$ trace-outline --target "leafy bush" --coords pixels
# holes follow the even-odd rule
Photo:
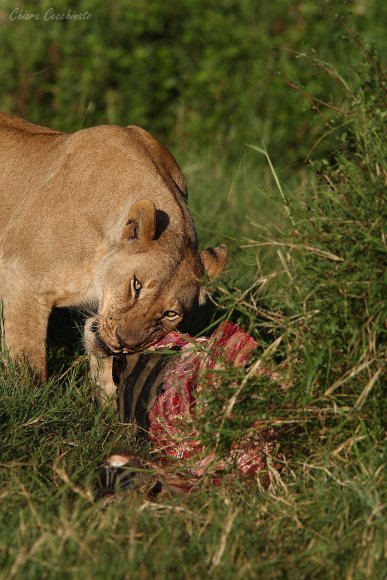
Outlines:
[[[278,293],[278,304],[286,305],[294,318],[287,328],[288,360],[299,361],[292,369],[298,380],[297,397],[308,401],[324,396],[335,405],[351,407],[351,413],[356,409],[373,410],[380,416],[382,366],[386,356],[384,322],[386,318],[385,287],[386,243],[384,230],[387,214],[384,199],[386,168],[384,129],[385,112],[384,103],[386,80],[377,62],[371,59],[359,67],[356,83],[340,106],[332,127],[334,139],[331,143],[332,156],[313,165],[318,177],[318,187],[307,198],[302,212],[297,219],[297,229],[286,242],[292,247],[289,268],[292,278],[285,286],[287,291]]]
[[[211,410],[213,417],[203,428],[204,438],[216,426],[216,437],[229,446],[253,418],[262,419],[264,424],[282,426],[287,440],[292,442],[292,454],[299,459],[331,460],[333,450],[342,450],[349,473],[357,438],[381,460],[383,429],[383,375],[386,358],[385,321],[387,317],[386,295],[386,248],[385,225],[387,217],[384,195],[387,172],[384,135],[386,79],[375,55],[370,54],[353,32],[355,42],[360,43],[364,59],[357,66],[351,82],[340,83],[346,88],[339,105],[335,106],[326,137],[332,152],[329,158],[311,164],[316,176],[316,185],[305,193],[300,202],[293,200],[285,233],[276,229],[267,240],[267,228],[263,226],[257,241],[249,240],[247,245],[260,251],[262,246],[272,246],[279,252],[278,269],[273,273],[273,261],[249,292],[239,293],[240,299],[235,303],[235,293],[222,290],[222,303],[230,309],[235,308],[246,324],[250,320],[263,345],[266,337],[267,350],[261,349],[253,365],[261,364],[274,368],[282,361],[279,384],[264,377],[251,379],[243,385],[231,381],[229,394],[212,401]],[[238,397],[233,409],[232,421],[224,422],[224,410],[236,393]]]
[[[307,110],[301,111],[297,94],[286,90],[288,79],[315,95],[322,91],[334,100],[337,90],[335,83],[328,81],[328,86],[323,86],[319,67],[314,71],[301,66],[297,53],[307,53],[315,46],[322,61],[329,60],[345,66],[353,56],[352,45],[343,38],[343,30],[335,15],[347,7],[343,2],[316,3],[311,0],[242,1],[234,0],[183,0],[177,3],[141,0],[135,3],[119,0],[113,3],[89,0],[86,7],[92,18],[86,21],[45,21],[43,17],[52,4],[49,0],[41,0],[33,6],[25,0],[19,2],[18,7],[30,13],[40,13],[40,20],[8,20],[15,6],[10,0],[4,0],[0,13],[0,109],[15,113],[39,123],[67,130],[103,123],[136,124],[146,127],[169,144],[185,148],[222,147],[222,156],[231,148],[233,156],[238,155],[243,143],[255,141],[260,134],[279,160],[292,166],[304,159],[322,129],[315,124],[309,124]],[[386,9],[374,0],[369,0],[366,7],[359,2],[355,4],[352,19],[369,39],[372,25],[372,38],[382,42],[384,37],[382,12]],[[66,13],[74,5],[68,0],[61,0],[55,3],[55,13]]]

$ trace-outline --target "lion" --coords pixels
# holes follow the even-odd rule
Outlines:
[[[92,375],[103,396],[112,396],[115,387],[111,379],[111,357],[123,352],[138,352],[148,347],[179,326],[183,319],[204,297],[203,279],[218,274],[226,264],[228,252],[225,245],[200,251],[193,220],[187,208],[187,187],[180,169],[170,152],[145,130],[135,126],[103,125],[67,133],[36,125],[9,114],[0,113],[0,295],[3,305],[5,343],[13,359],[27,362],[43,382],[47,380],[46,343],[48,320],[53,307],[77,307],[90,314],[85,324],[85,344],[90,357]]]

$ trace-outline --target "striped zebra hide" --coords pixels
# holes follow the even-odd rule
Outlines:
[[[119,416],[122,422],[134,424],[137,426],[137,437],[147,437],[149,426],[149,414],[157,399],[163,392],[164,378],[176,357],[156,352],[152,353],[139,353],[124,355],[114,358],[113,365],[113,380],[117,388],[117,400]]]

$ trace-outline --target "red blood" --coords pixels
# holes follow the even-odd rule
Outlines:
[[[269,481],[267,461],[267,454],[272,452],[277,442],[276,430],[262,428],[259,423],[253,424],[250,433],[233,445],[228,461],[218,462],[213,450],[204,448],[200,440],[200,436],[194,424],[193,410],[196,415],[205,412],[205,406],[195,403],[194,389],[205,394],[206,390],[217,388],[220,383],[219,377],[213,372],[205,372],[213,369],[224,368],[228,366],[244,366],[248,361],[252,351],[257,347],[256,341],[235,324],[230,322],[223,322],[209,338],[194,339],[188,335],[182,335],[172,332],[153,347],[154,349],[180,347],[181,355],[176,359],[168,373],[164,385],[164,391],[158,398],[150,413],[149,435],[156,449],[168,457],[191,460],[190,471],[192,475],[200,476],[209,471],[214,474],[224,470],[227,464],[235,464],[242,474],[252,476],[260,472],[264,472],[266,482]],[[258,373],[270,376],[274,374],[268,369],[260,368]]]

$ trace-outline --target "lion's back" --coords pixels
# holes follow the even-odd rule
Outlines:
[[[185,209],[181,207],[186,194],[185,181],[174,158],[160,143],[144,130],[134,126],[125,127],[106,125],[83,129],[71,134],[62,133],[39,127],[15,118],[1,117],[0,122],[0,163],[3,169],[0,179],[0,227],[13,249],[39,245],[44,241],[57,250],[62,243],[69,250],[83,246],[89,238],[91,245],[106,235],[114,237],[124,221],[129,208],[136,200],[145,198],[153,201],[156,206],[167,213],[172,226],[183,227],[183,222],[190,221]]]

